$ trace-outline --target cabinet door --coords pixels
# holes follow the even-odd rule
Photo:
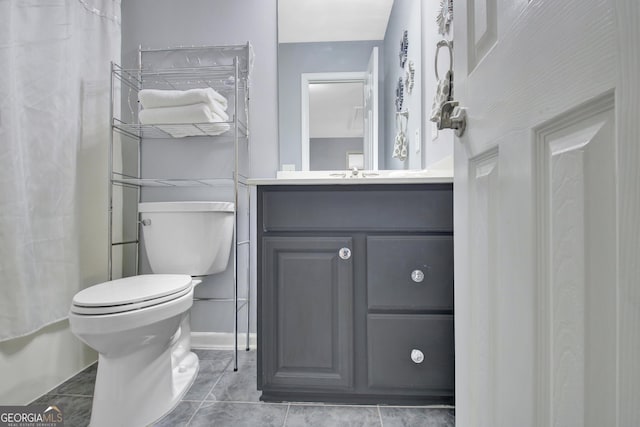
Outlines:
[[[264,237],[263,242],[262,285],[263,298],[262,307],[263,390],[283,390],[300,389],[323,390],[344,390],[353,386],[353,278],[352,257],[345,253],[353,250],[352,239],[347,237]]]

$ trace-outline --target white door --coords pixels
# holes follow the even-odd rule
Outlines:
[[[455,205],[456,425],[461,427],[592,426],[640,426],[640,29],[640,1],[636,0],[455,0],[455,97],[468,111],[467,133],[455,141]]]
[[[378,170],[378,48],[374,46],[369,60],[366,75],[366,80],[364,86],[364,107],[363,111],[364,123],[364,147],[365,168],[372,170]]]

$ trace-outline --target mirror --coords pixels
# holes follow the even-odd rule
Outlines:
[[[421,0],[278,0],[278,43],[279,143],[280,169],[285,170],[345,170],[354,166],[367,169],[420,169],[422,140],[421,55]],[[402,133],[404,140],[397,140]]]

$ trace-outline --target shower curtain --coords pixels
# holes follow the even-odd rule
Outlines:
[[[0,341],[26,335],[66,317],[73,295],[84,286],[106,278],[107,222],[107,158],[109,135],[109,98],[110,84],[109,63],[120,56],[120,0],[4,0],[0,5]]]

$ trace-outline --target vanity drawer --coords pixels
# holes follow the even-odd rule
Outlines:
[[[451,232],[453,228],[453,191],[452,184],[413,184],[407,185],[360,184],[356,185],[290,186],[274,186],[260,187],[259,200],[263,213],[260,225],[265,232],[280,231],[357,230],[372,231],[434,231]]]
[[[369,310],[401,309],[416,310],[453,310],[454,273],[453,262],[453,236],[368,236],[367,241],[367,270],[368,304]]]
[[[368,318],[368,385],[373,388],[381,388],[415,390],[425,390],[444,395],[454,390],[454,327],[452,315],[393,315],[371,314]],[[421,352],[424,358],[422,362],[412,360],[412,350]],[[414,358],[419,353],[415,352]]]

